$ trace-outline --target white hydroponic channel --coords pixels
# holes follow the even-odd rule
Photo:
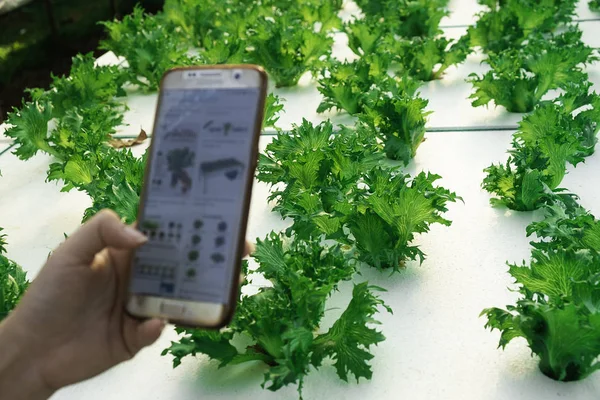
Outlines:
[[[484,72],[480,55],[472,55],[465,64],[449,70],[443,80],[426,84],[422,89],[432,111],[425,140],[408,169],[412,174],[424,170],[442,174],[441,184],[463,196],[465,203],[452,204],[446,216],[454,222],[451,227],[433,226],[431,232],[418,238],[417,242],[428,256],[422,266],[410,262],[405,271],[392,275],[365,268],[357,281],[366,280],[389,290],[381,296],[394,309],[394,314],[377,314],[387,340],[373,349],[373,380],[346,383],[338,379],[334,369],[327,364],[306,377],[304,399],[373,399],[450,400],[467,399],[504,400],[597,399],[600,395],[600,373],[576,383],[557,383],[541,374],[524,341],[518,339],[503,351],[496,349],[499,334],[483,330],[484,320],[477,316],[483,308],[511,304],[516,296],[506,289],[512,284],[504,262],[529,259],[530,250],[524,228],[536,217],[536,213],[520,213],[490,208],[488,194],[480,189],[484,169],[491,163],[505,160],[512,134],[521,115],[510,114],[500,109],[472,108],[467,98],[472,87],[463,80],[470,72]],[[156,344],[144,350],[134,359],[98,377],[62,390],[53,397],[58,400],[155,399],[191,400],[204,399],[298,399],[295,386],[273,393],[259,388],[265,368],[258,362],[219,369],[203,355],[185,359],[180,367],[172,370],[170,357],[161,357],[160,353],[177,335],[169,327]],[[42,266],[49,252],[78,227],[84,210],[91,202],[84,193],[60,193],[58,185],[44,182],[50,158],[42,154],[25,163],[7,151],[0,156],[0,223],[9,237],[8,255],[20,264],[34,277]],[[287,100],[279,126],[286,129],[303,117],[315,123],[329,117],[338,123],[350,122],[349,117],[315,114],[320,97],[313,82],[306,76],[297,88],[276,91]],[[600,156],[595,155],[575,169],[570,169],[562,185],[580,195],[582,204],[600,216],[600,187],[596,182],[600,168]],[[271,205],[267,203],[268,187],[256,183],[253,195],[248,238],[264,237],[269,231],[283,229],[287,224],[270,211]],[[141,127],[151,132],[156,96],[132,95],[128,100],[127,126],[120,130],[120,135],[136,135]],[[463,34],[479,8],[475,0],[452,0],[452,15],[442,21],[447,36],[457,37]],[[587,44],[600,48],[600,16],[589,12],[585,0],[578,7],[578,19]],[[332,310],[325,315],[325,327],[335,319],[349,300],[351,284],[346,282],[328,305]],[[334,53],[340,59],[350,55],[342,34],[336,38]],[[587,69],[596,89],[600,92],[600,64]],[[0,135],[0,153],[11,146],[10,140]],[[99,59],[99,63],[117,63],[115,56],[108,54]],[[261,150],[272,138],[272,132],[265,132],[261,140]],[[133,151],[140,154],[146,149],[142,145]],[[356,11],[349,7],[345,12],[349,15]]]

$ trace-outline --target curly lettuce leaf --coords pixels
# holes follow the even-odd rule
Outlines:
[[[371,346],[376,345],[386,339],[384,335],[368,325],[377,323],[372,316],[377,312],[377,308],[381,306],[392,312],[381,299],[374,295],[372,291],[385,291],[379,287],[369,286],[367,282],[354,285],[351,301],[340,317],[326,333],[317,336],[314,340],[314,348],[311,362],[318,367],[327,356],[335,360],[334,366],[339,377],[344,381],[348,381],[348,375],[353,374],[358,383],[360,378],[371,379],[372,371],[368,362],[374,357],[369,351]]]
[[[563,298],[569,298],[573,295],[574,283],[583,280],[590,276],[594,272],[593,262],[590,258],[581,254],[565,251],[550,251],[547,253],[537,249],[533,249],[531,257],[531,261],[529,265],[510,265],[509,272],[525,293],[526,294],[536,294],[547,297],[550,301],[560,302]]]
[[[73,58],[69,76],[61,77],[53,76],[53,81],[51,85],[51,89],[47,94],[53,107],[53,117],[62,118],[71,110],[75,108],[83,109],[97,107],[102,104],[116,108],[120,107],[125,109],[125,105],[119,105],[115,99],[126,95],[123,87],[126,77],[124,71],[116,66],[96,66],[94,57],[92,53],[84,55],[79,54]]]
[[[348,45],[355,54],[361,57],[373,54],[382,55],[382,40],[386,33],[384,26],[377,22],[371,19],[366,19],[354,19],[351,21],[344,24],[344,31],[348,38]]]
[[[534,36],[521,48],[508,50],[497,53],[489,53],[485,62],[490,65],[491,70],[481,76],[474,74],[470,75],[468,81],[473,84],[475,91],[470,97],[474,107],[486,105],[493,101],[496,106],[503,106],[510,112],[524,113],[532,111],[535,106],[549,90],[560,88],[567,88],[576,84],[581,84],[587,81],[587,76],[582,70],[582,66],[598,59],[592,48],[583,44],[581,40],[581,32],[575,26],[563,33],[546,38],[541,36]]]
[[[539,241],[533,243],[531,262],[520,265],[510,265],[509,272],[514,279],[521,296],[515,305],[507,305],[506,309],[494,308],[486,309],[481,313],[487,317],[486,327],[501,331],[500,346],[504,348],[513,338],[521,337],[526,340],[532,352],[540,358],[539,365],[541,371],[550,378],[561,381],[573,381],[582,379],[599,369],[600,343],[600,268],[600,231],[597,220],[577,203],[572,196],[553,195],[552,202],[545,207],[545,219],[531,224],[528,228],[528,234],[537,233]]]
[[[379,22],[388,32],[405,38],[420,37],[429,37],[434,36],[440,32],[439,26],[442,19],[450,13],[447,8],[448,0],[361,0],[356,2],[368,19]]]
[[[336,368],[344,380],[347,376],[346,371],[370,378],[370,369],[368,362],[372,357],[368,350],[370,345],[379,343],[385,338],[366,324],[377,324],[373,316],[382,302],[371,293],[367,283],[356,286],[350,305],[326,334],[318,335],[319,326],[325,314],[325,303],[332,291],[336,290],[339,282],[350,279],[355,271],[355,264],[347,261],[338,245],[325,246],[318,239],[308,241],[283,237],[272,232],[265,240],[258,240],[254,257],[258,263],[257,271],[270,281],[271,285],[260,288],[256,294],[240,295],[237,312],[228,328],[217,333],[179,327],[178,332],[183,335],[178,342],[174,342],[162,353],[174,355],[174,366],[179,365],[184,357],[202,353],[218,361],[220,367],[252,361],[261,361],[267,365],[263,387],[274,391],[291,384],[297,384],[301,394],[304,379],[312,367],[320,367],[325,356],[337,358]],[[246,337],[251,343],[240,351],[233,344],[237,335]],[[361,360],[348,359],[347,354],[360,354]],[[370,335],[365,338],[362,333]]]
[[[0,233],[0,321],[6,317],[15,307],[26,290],[29,284],[26,273],[19,265],[5,256],[6,235]],[[0,232],[4,229],[1,227]]]
[[[21,109],[13,109],[13,112],[8,113],[7,122],[9,128],[5,131],[5,135],[14,139],[17,145],[17,147],[14,153],[20,160],[26,160],[36,155],[39,150],[54,155],[56,153],[51,145],[48,141],[49,137],[49,123],[52,118],[52,106],[47,100],[39,101],[35,101],[24,103]]]
[[[281,134],[266,148],[266,152],[261,156],[258,171],[258,179],[275,187],[270,199],[276,202],[274,210],[294,222],[287,232],[302,238],[317,238],[324,237],[352,247],[354,258],[377,268],[399,270],[406,260],[422,260],[424,255],[417,246],[411,244],[417,233],[427,232],[430,224],[437,223],[449,226],[450,222],[442,217],[448,203],[458,201],[456,194],[433,184],[440,176],[421,173],[413,179],[400,173],[397,168],[386,167],[376,139],[369,128],[358,124],[356,131],[346,128],[334,136],[331,123],[327,122],[316,126],[305,121],[288,134]]]
[[[546,251],[559,250],[579,251],[581,250],[588,251],[594,254],[600,255],[600,224],[591,213],[577,203],[573,196],[554,196],[551,202],[543,208],[543,219],[532,223],[527,228],[527,236],[535,234],[539,241],[530,243],[537,249]]]
[[[567,164],[576,166],[594,152],[598,121],[597,94],[588,92],[589,84],[579,87],[570,87],[575,92],[567,92],[552,102],[544,102],[535,108],[534,112],[524,118],[519,125],[519,129],[513,137],[513,149],[509,151],[510,155],[505,165],[493,165],[485,169],[486,176],[482,184],[483,188],[494,195],[491,201],[493,205],[503,205],[515,210],[528,211],[536,209],[549,202],[555,192],[559,190],[559,186],[565,176]],[[579,110],[581,103],[586,99],[591,101],[585,111]]]
[[[600,368],[600,363],[596,360],[600,353],[600,314],[596,313],[590,314],[574,304],[567,304],[561,307],[527,300],[519,300],[516,306],[508,306],[506,310],[495,308],[487,309],[482,312],[488,319],[486,326],[492,330],[496,329],[501,331],[500,346],[504,348],[513,338],[521,337],[525,339],[533,353],[540,357],[539,367],[543,373],[553,379],[561,381],[576,381],[584,378]]]
[[[330,55],[333,41],[330,35],[325,31],[316,32],[312,27],[307,27],[299,16],[293,13],[286,13],[275,19],[259,17],[256,27],[250,32],[249,43],[251,47],[249,57],[250,61],[263,66],[275,82],[276,87],[282,87],[295,86],[303,74],[308,71],[315,71],[320,68],[325,58]]]
[[[177,34],[176,30],[168,29],[168,24],[163,14],[150,15],[145,13],[140,6],[136,6],[132,13],[126,16],[120,21],[109,21],[101,23],[106,27],[107,38],[101,42],[100,49],[111,51],[118,56],[124,57],[129,65],[126,69],[127,77],[130,82],[148,91],[156,91],[165,72],[172,67],[198,64],[195,60],[188,56],[186,42]]]
[[[281,112],[283,111],[284,107],[281,97],[272,93],[270,93],[266,98],[265,104],[265,108],[262,127],[263,129],[271,127],[277,129],[278,129],[275,125],[278,121],[280,117]]]
[[[410,81],[407,77],[404,77],[398,89],[393,92],[379,90],[372,90],[364,106],[364,112],[359,116],[359,120],[367,124],[377,135],[383,141],[385,154],[389,159],[400,161],[406,165],[413,159],[419,146],[423,142],[426,129],[425,125],[430,112],[424,110],[428,104],[428,100],[421,98],[416,91],[418,83]]]
[[[472,47],[480,47],[487,53],[500,53],[506,50],[517,47],[533,35],[551,33],[562,24],[571,22],[575,14],[576,0],[479,0],[479,3],[488,9],[479,13],[475,24],[467,29]]]
[[[318,89],[325,99],[319,105],[316,111],[320,113],[334,108],[345,111],[352,115],[356,115],[362,112],[370,90],[374,86],[379,87],[387,85],[389,79],[387,72],[390,62],[389,56],[367,55],[353,62],[343,61],[331,60],[327,68],[322,70],[322,75],[318,81]]]
[[[464,62],[471,51],[469,47],[468,38],[464,36],[456,42],[442,37],[428,37],[422,38],[418,37],[410,39],[398,40],[391,37],[386,38],[386,42],[391,48],[394,55],[393,59],[405,73],[419,80],[426,81],[441,79],[445,71],[450,67]]]

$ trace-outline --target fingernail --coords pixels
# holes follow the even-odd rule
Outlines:
[[[146,236],[136,229],[129,226],[126,226],[124,229],[125,234],[132,240],[139,244],[141,244],[145,243],[148,239]]]

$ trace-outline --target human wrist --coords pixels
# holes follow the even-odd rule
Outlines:
[[[44,400],[49,398],[55,391],[45,383],[38,369],[39,364],[37,358],[27,351],[28,345],[13,325],[14,321],[9,317],[0,323],[0,372],[0,392],[3,398],[14,400]]]

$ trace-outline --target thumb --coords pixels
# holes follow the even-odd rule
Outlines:
[[[160,336],[166,324],[164,320],[156,319],[157,318],[140,321],[127,316],[124,322],[123,333],[126,347],[130,358],[134,356],[142,349],[154,343]]]
[[[123,224],[118,216],[115,212],[108,210],[103,210],[81,227],[60,246],[54,253],[56,259],[67,260],[67,264],[91,264],[94,259],[95,255],[107,247],[111,247],[123,249],[129,249],[137,247],[146,242],[147,238],[140,232],[133,228]]]

